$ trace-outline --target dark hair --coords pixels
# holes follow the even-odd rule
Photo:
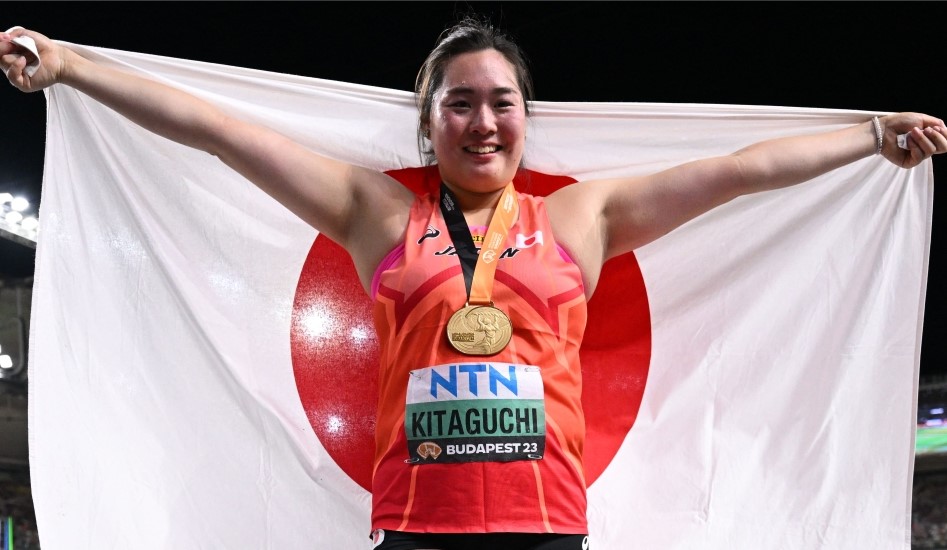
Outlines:
[[[517,44],[487,21],[483,21],[472,16],[467,16],[458,23],[442,32],[434,49],[429,53],[418,74],[415,85],[416,102],[419,112],[419,119],[417,131],[418,146],[423,160],[428,164],[432,164],[435,159],[433,150],[424,146],[424,129],[430,122],[434,94],[442,84],[447,66],[454,57],[462,54],[492,49],[502,54],[515,70],[518,85],[524,100],[525,114],[529,116],[529,104],[533,99],[533,86],[525,56]]]

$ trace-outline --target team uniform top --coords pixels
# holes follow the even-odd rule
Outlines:
[[[380,386],[373,479],[372,528],[416,532],[532,532],[587,533],[585,484],[582,461],[585,426],[582,412],[579,349],[586,322],[586,303],[580,270],[554,241],[542,198],[518,193],[520,211],[498,260],[492,299],[510,318],[513,339],[501,352],[490,356],[471,356],[455,351],[446,338],[448,320],[468,300],[464,277],[435,194],[420,195],[412,206],[404,244],[393,250],[380,265],[373,282],[374,320],[380,344]],[[489,335],[491,328],[481,315],[471,322],[470,334]],[[481,242],[486,228],[472,228],[475,244]]]

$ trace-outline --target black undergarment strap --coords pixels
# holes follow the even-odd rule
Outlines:
[[[459,207],[455,196],[442,181],[441,188],[440,207],[442,215],[445,220],[450,237],[461,263],[468,299],[470,295],[472,280],[478,257],[478,253],[465,218]]]

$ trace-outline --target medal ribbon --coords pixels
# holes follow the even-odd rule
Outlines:
[[[448,231],[461,262],[468,298],[467,305],[494,305],[491,300],[496,267],[509,231],[518,213],[518,202],[512,182],[508,183],[502,194],[491,220],[479,256],[465,218],[459,208],[455,196],[442,181],[440,206]]]

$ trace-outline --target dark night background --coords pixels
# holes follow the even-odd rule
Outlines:
[[[581,2],[378,2],[5,2],[0,10],[0,29],[20,25],[69,42],[408,90],[412,89],[416,72],[441,31],[461,14],[471,10],[488,15],[518,41],[530,59],[538,100],[744,104],[893,111],[912,110],[947,118],[947,104],[938,30],[942,22],[935,2],[732,2]],[[0,149],[0,191],[26,196],[33,204],[39,203],[44,151],[45,99],[42,93],[24,95],[5,83],[0,89],[3,136]],[[921,375],[947,374],[941,337],[947,303],[938,283],[944,272],[937,260],[946,256],[947,238],[939,228],[947,213],[936,201],[921,366]],[[33,250],[0,238],[0,277],[27,277],[33,274]],[[935,158],[935,175],[947,178],[947,158]]]

